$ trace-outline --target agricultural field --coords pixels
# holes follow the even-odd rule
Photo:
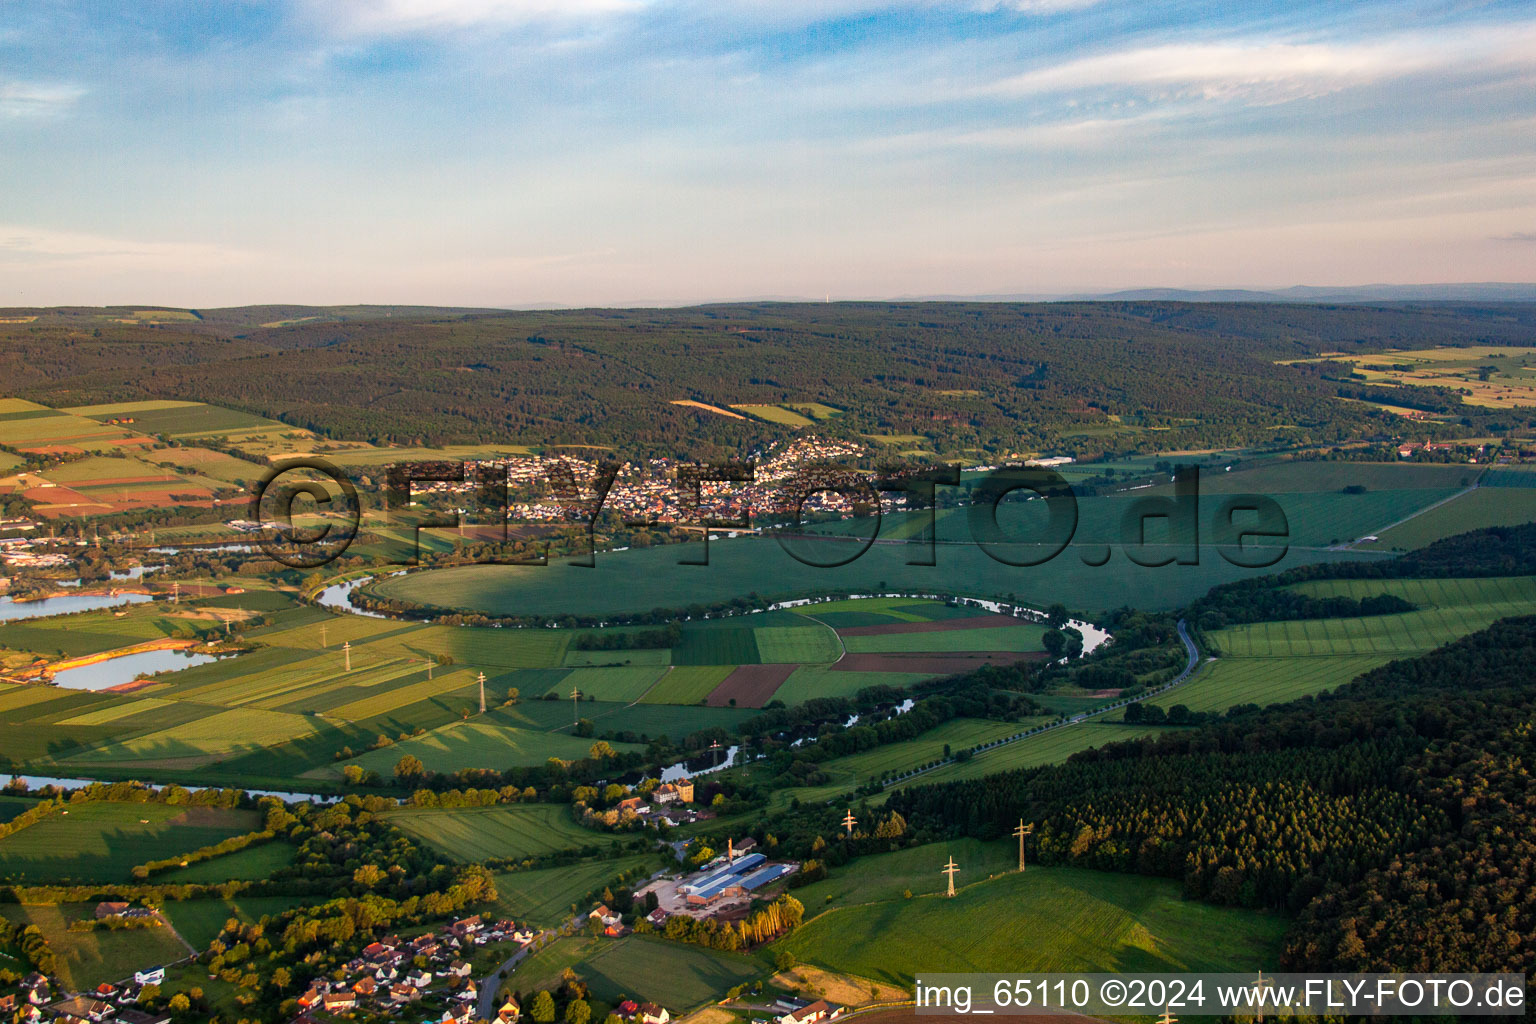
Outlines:
[[[150,400],[144,401],[75,407],[63,410],[71,414],[101,421],[113,420],[130,425],[137,432],[175,439],[199,436],[220,436],[234,433],[277,429],[288,430],[296,429],[264,417],[192,401]]]
[[[494,876],[498,899],[492,912],[521,922],[526,921],[542,927],[556,927],[571,916],[571,905],[583,899],[588,894],[610,884],[617,886],[617,876],[632,870],[655,868],[660,862],[654,855],[644,854],[541,869],[500,873]]]
[[[69,990],[89,989],[103,982],[117,982],[132,976],[135,971],[186,958],[190,951],[171,928],[164,927],[136,930],[74,932],[69,930],[70,922],[93,917],[94,903],[56,905],[0,904],[0,915],[21,924],[35,924],[41,929],[60,962],[60,979]]]
[[[848,773],[861,782],[883,778],[895,772],[908,769],[944,757],[946,746],[952,752],[1001,739],[1044,723],[1046,719],[1017,722],[1000,722],[976,719],[952,719],[910,740],[880,746],[873,749],[824,762],[820,767],[827,772]]]
[[[1020,621],[1017,625],[991,626],[986,628],[884,633],[871,635],[842,635],[842,641],[850,653],[931,652],[952,653],[975,651],[1039,652],[1044,650],[1041,639],[1046,627],[1039,624]]]
[[[146,804],[92,802],[66,807],[0,841],[0,877],[30,884],[68,881],[91,882],[129,882],[133,865],[188,852],[261,827],[256,811]]]
[[[1207,639],[1221,654],[1188,683],[1149,701],[1165,708],[1180,703],[1194,710],[1222,710],[1240,704],[1266,705],[1331,690],[1395,659],[1414,656],[1484,628],[1500,618],[1527,613],[1536,605],[1536,580],[1512,578],[1401,580],[1327,580],[1303,583],[1293,588],[1316,597],[1349,596],[1356,599],[1389,593],[1415,604],[1418,610],[1395,615],[1253,623],[1208,633]]]
[[[568,697],[573,690],[601,701],[628,703],[637,701],[666,674],[667,666],[657,665],[637,665],[613,667],[572,669],[558,686],[558,696]]]
[[[736,667],[732,665],[691,665],[687,666],[673,666],[642,698],[642,703],[690,705],[703,701]]]
[[[161,884],[215,884],[229,880],[266,880],[274,872],[290,866],[294,862],[297,850],[281,840],[250,846],[245,849],[154,875],[152,880]]]
[[[1164,731],[1161,727],[1112,724],[1089,721],[1055,729],[983,752],[969,760],[950,763],[899,785],[935,783],[977,778],[1006,771],[1062,762],[1074,753],[1108,744],[1157,734]]]
[[[1373,547],[1406,551],[1417,550],[1437,541],[1463,532],[1495,526],[1510,526],[1536,521],[1536,475],[1530,475],[1526,486],[1485,486],[1479,487],[1382,532]]]
[[[405,755],[417,756],[430,771],[452,773],[467,768],[491,768],[499,770],[516,765],[541,764],[551,758],[574,760],[586,757],[593,741],[559,733],[469,721],[451,723],[384,748],[365,752],[344,762],[378,772],[381,777],[391,778],[394,765]],[[335,779],[340,779],[342,763],[331,767],[314,769],[312,773]],[[615,743],[615,750],[642,749],[634,745]]]
[[[496,859],[532,858],[555,852],[589,848],[598,849],[614,846],[619,840],[616,835],[583,829],[571,819],[569,805],[539,804],[523,804],[461,809],[403,809],[386,814],[390,822],[453,859],[468,862]]]
[[[933,677],[930,673],[893,671],[839,671],[827,666],[801,666],[793,671],[774,693],[774,699],[781,700],[787,705],[797,704],[813,698],[839,696],[848,697],[869,686],[884,685],[900,688],[905,688]]]
[[[812,425],[813,421],[790,407],[782,405],[760,404],[732,404],[731,408],[760,420],[797,429],[803,427]]]
[[[1333,580],[1300,584],[1294,589],[1318,597],[1341,595],[1358,597],[1380,594],[1397,595],[1417,605],[1419,610],[1402,614],[1335,619],[1264,622],[1222,629],[1208,636],[1226,657],[1296,657],[1368,654],[1399,656],[1423,652],[1481,629],[1500,618],[1527,613],[1536,605],[1536,581],[1524,577],[1459,580]]]
[[[1170,692],[1151,698],[1146,702],[1166,708],[1181,704],[1193,711],[1223,711],[1236,705],[1253,703],[1261,707],[1331,690],[1394,659],[1391,654],[1346,654],[1334,656],[1304,657],[1223,657],[1202,667],[1198,676]]]
[[[906,565],[910,554],[903,545],[875,545],[856,561],[837,568],[812,568],[791,557],[772,539],[748,537],[711,542],[710,571],[701,574],[678,564],[674,545],[600,555],[578,590],[561,573],[523,566],[476,566],[438,569],[387,578],[370,585],[374,593],[402,600],[500,614],[612,614],[727,600],[753,591],[778,599],[832,591],[864,593],[893,588],[925,593],[957,588],[978,596],[1016,595],[1018,600],[1042,606],[1058,601],[1091,614],[1111,604],[1168,609],[1188,602],[1218,583],[1314,561],[1381,557],[1361,552],[1308,550],[1296,543],[1264,570],[1238,568],[1209,550],[1201,565],[1131,566],[1116,552],[1109,569],[1084,563],[1102,556],[1102,544],[1064,551],[1059,557],[1034,567],[1007,566],[970,543],[940,544],[936,567]],[[723,636],[711,649],[690,647],[691,639],[674,653],[674,664],[747,664],[758,660],[755,640],[738,633],[728,646]],[[1324,539],[1358,537],[1408,514],[1394,496],[1377,496],[1376,504],[1388,506],[1316,527]],[[1008,557],[1044,557],[1034,545],[1004,545]],[[1451,491],[1412,492],[1424,506]],[[1116,587],[1105,591],[1106,571],[1113,571]],[[844,543],[836,542],[835,554],[846,557]],[[817,545],[808,539],[800,547]]]
[[[987,879],[975,863],[955,853],[960,869],[955,899],[944,899],[940,869],[953,851],[943,843],[894,854],[862,858],[843,870],[880,875],[882,888],[891,888],[889,880],[910,878],[911,860],[923,858],[926,878],[912,878],[913,899],[897,895],[828,910],[773,946],[817,966],[910,987],[914,970],[964,972],[1071,971],[1139,972],[1256,970],[1276,960],[1288,921],[1278,915],[1210,906],[1181,899],[1177,882],[1064,868],[1039,867]],[[882,863],[899,856],[908,862],[898,865]]]
[[[0,399],[0,444],[19,449],[62,447],[74,452],[85,451],[113,451],[125,440],[132,437],[132,432],[119,426],[108,426],[94,420],[20,399]]]
[[[1458,393],[1466,405],[1503,409],[1536,406],[1536,377],[1531,371],[1536,364],[1536,349],[1498,346],[1473,346],[1464,348],[1439,348],[1385,352],[1360,356],[1336,356],[1331,359],[1352,364],[1354,375],[1374,384],[1398,388],[1431,387],[1447,388]]]
[[[638,935],[617,939],[578,937],[563,938],[528,958],[508,981],[514,988],[534,990],[557,987],[561,971],[570,966],[588,985],[594,997],[611,1006],[628,997],[646,1001],[658,1001],[679,1016],[719,997],[726,989],[767,973],[758,958]]]

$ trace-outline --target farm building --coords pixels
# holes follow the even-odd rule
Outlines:
[[[748,895],[794,870],[790,864],[770,864],[762,854],[750,854],[730,862],[677,887],[690,905],[699,906],[706,905],[722,898],[737,898]]]

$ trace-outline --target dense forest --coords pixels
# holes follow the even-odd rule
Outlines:
[[[1035,857],[1039,860],[1178,878],[1189,896],[1220,903],[1284,908],[1300,915],[1286,946],[1287,966],[1298,969],[1363,970],[1530,971],[1536,961],[1536,847],[1530,828],[1536,797],[1528,769],[1536,750],[1531,713],[1536,701],[1536,616],[1503,621],[1420,658],[1390,663],[1329,694],[1265,708],[1239,707],[1204,725],[1081,753],[1062,765],[1000,774],[974,782],[920,787],[893,795],[888,805],[918,827],[991,838],[1003,836],[1021,816],[1037,822]],[[1393,563],[1301,570],[1216,591],[1202,603],[1206,610],[1279,606],[1260,596],[1286,583],[1320,574],[1479,575],[1502,569],[1527,574],[1536,560],[1536,523],[1521,528],[1465,534]]]
[[[742,304],[671,310],[592,310],[531,312],[255,310],[199,311],[202,319],[168,324],[131,324],[91,310],[43,311],[35,323],[0,326],[0,367],[15,394],[55,406],[159,397],[198,400],[255,412],[338,438],[434,444],[479,441],[613,445],[628,455],[706,456],[740,452],[790,432],[794,427],[674,405],[678,399],[716,404],[822,402],[843,412],[816,425],[827,433],[918,436],[941,450],[1117,452],[1145,446],[1202,448],[1274,442],[1280,422],[1290,443],[1324,443],[1398,432],[1402,421],[1369,406],[1338,401],[1342,386],[1323,364],[1277,365],[1279,360],[1398,347],[1530,343],[1536,306],[1435,305],[1368,307],[1131,302],[1035,304],[930,303]],[[1460,429],[1487,428],[1486,412],[1465,406]],[[1528,423],[1524,411],[1499,410],[1502,425]]]

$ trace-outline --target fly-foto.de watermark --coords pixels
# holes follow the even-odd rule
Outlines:
[[[1021,567],[1042,566],[1069,550],[1089,567],[1107,564],[1115,552],[1111,543],[1075,543],[1081,523],[1081,502],[1069,482],[1049,466],[1001,466],[963,482],[959,465],[886,466],[869,473],[830,465],[808,465],[789,475],[761,481],[752,460],[677,464],[667,485],[672,494],[658,497],[653,483],[646,502],[626,501],[619,462],[599,462],[582,477],[569,462],[554,463],[542,485],[551,503],[565,513],[561,523],[585,530],[586,554],[566,564],[594,566],[599,517],[613,511],[629,529],[682,528],[698,532],[703,551],[680,558],[680,564],[707,565],[710,534],[741,531],[768,534],[797,562],[815,568],[836,568],[857,561],[876,543],[888,498],[918,523],[903,531],[909,566],[938,566],[940,508],[962,515],[966,540],[998,563]],[[1236,567],[1259,570],[1277,564],[1288,552],[1291,526],[1280,504],[1266,495],[1224,494],[1202,501],[1199,467],[1174,467],[1167,492],[1123,499],[1118,524],[1119,549],[1139,566],[1198,565],[1204,548]],[[290,567],[316,568],[342,556],[362,532],[363,493],[345,472],[325,459],[306,457],[276,463],[252,489],[249,518],[259,527],[258,541],[265,554]],[[383,475],[380,510],[397,543],[382,556],[389,565],[415,565],[421,562],[420,530],[461,528],[468,519],[480,524],[479,540],[507,543],[516,509],[505,468],[496,463],[408,462],[390,465]],[[471,496],[466,508],[444,511],[419,508],[417,487],[447,485]],[[839,517],[829,509],[846,509],[858,523],[854,533],[814,533],[818,521]],[[294,521],[299,507],[314,513],[307,526]],[[1021,503],[1034,514],[1022,517],[1004,514]],[[547,557],[534,557],[513,564],[548,565]]]

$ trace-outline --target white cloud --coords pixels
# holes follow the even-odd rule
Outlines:
[[[0,118],[23,118],[56,116],[71,107],[86,93],[83,88],[71,85],[18,81],[0,82]]]
[[[984,93],[1017,97],[1121,87],[1137,88],[1159,96],[1180,95],[1212,99],[1237,98],[1257,103],[1274,103],[1320,96],[1353,87],[1431,71],[1486,73],[1494,68],[1536,67],[1536,25],[1525,23],[1460,31],[1404,34],[1378,41],[1339,43],[1236,41],[1158,45],[1076,59],[1002,79],[983,88]]]
[[[28,226],[0,224],[0,266],[37,268],[50,266],[106,270],[129,268],[145,270],[179,271],[190,265],[229,267],[249,259],[248,254],[212,244],[200,243],[143,241]]]
[[[637,11],[647,6],[648,0],[325,0],[313,6],[321,17],[350,32],[387,34],[437,30],[461,30],[484,26],[512,26],[540,21],[565,21]]]

